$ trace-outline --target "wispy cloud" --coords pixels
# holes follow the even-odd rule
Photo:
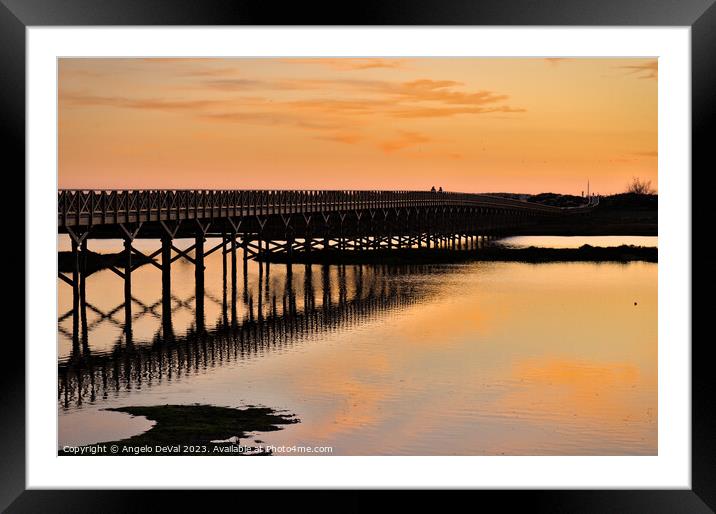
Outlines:
[[[219,62],[220,63],[225,63],[228,58],[216,57],[145,57],[147,58],[125,59],[130,61],[137,60],[135,61],[159,64],[167,63],[174,64],[203,64]]]
[[[422,79],[409,82],[402,83],[393,89],[395,94],[406,98],[413,101],[431,101],[449,104],[469,105],[474,106],[495,103],[508,99],[508,95],[483,90],[472,92],[457,91],[451,88],[462,85],[461,83],[453,81],[437,81],[426,79]]]
[[[366,144],[389,154],[432,142],[431,137],[421,132],[408,130],[411,120],[442,118],[500,113],[512,114],[525,112],[524,108],[508,105],[509,95],[499,92],[469,88],[463,83],[455,80],[422,78],[406,81],[395,81],[339,77],[330,79],[233,76],[221,76],[221,66],[214,71],[209,66],[200,68],[187,67],[197,78],[189,88],[174,89],[187,93],[171,98],[138,98],[63,91],[60,95],[61,105],[76,107],[101,107],[183,113],[209,123],[228,123],[274,127],[281,126],[312,131],[314,139],[347,145]],[[385,127],[398,121],[407,126],[386,138]],[[361,65],[382,65],[387,63],[370,62]],[[455,154],[449,158],[460,159],[461,155]]]
[[[632,65],[626,65],[618,66],[619,69],[626,70],[626,74],[632,74],[641,79],[657,79],[658,75],[658,61],[656,60],[646,62]]]
[[[543,59],[551,65],[555,66],[563,62],[564,61],[568,60],[568,58],[558,57],[548,57]]]
[[[59,68],[60,77],[60,81],[65,80],[71,77],[79,78],[83,79],[88,78],[98,78],[106,76],[106,74],[96,70],[80,69],[75,69],[64,67],[61,64]]]
[[[372,80],[356,79],[301,79],[281,78],[266,80],[260,80],[241,78],[230,78],[226,79],[218,79],[206,80],[194,86],[194,89],[220,90],[229,92],[249,89],[271,91],[290,90],[303,91],[311,90],[322,91],[350,90],[379,91],[384,89],[390,82]]]
[[[281,62],[293,64],[303,64],[316,65],[329,68],[333,70],[343,71],[361,70],[383,68],[393,69],[403,67],[407,60],[401,59],[367,58],[287,58],[281,60]]]
[[[492,113],[522,113],[527,111],[521,108],[515,108],[508,106],[498,106],[496,107],[412,107],[404,109],[396,109],[391,112],[392,116],[400,118],[427,118],[450,117],[450,116],[471,114],[478,115]]]
[[[326,120],[313,119],[312,117],[296,115],[291,113],[284,112],[264,111],[266,112],[246,111],[244,112],[207,113],[200,115],[202,119],[210,121],[248,123],[273,126],[278,125],[286,125],[313,130],[335,130],[342,129],[345,124]]]
[[[508,95],[486,90],[465,91],[462,83],[457,81],[424,79],[402,82],[354,79],[313,80],[291,79],[258,80],[240,78],[236,79],[219,79],[203,81],[200,86],[208,89],[239,93],[249,91],[300,91],[305,92],[302,99],[280,100],[274,97],[264,97],[263,103],[271,102],[274,109],[279,109],[312,111],[321,115],[363,115],[405,118],[426,118],[449,117],[457,115],[479,115],[489,113],[523,113],[526,109],[507,105]]]
[[[346,144],[355,144],[360,142],[366,138],[358,134],[348,133],[338,134],[334,134],[322,136],[316,136],[315,139],[329,141]]]
[[[140,99],[134,99],[125,97],[109,96],[88,95],[76,93],[60,93],[60,101],[75,106],[107,106],[120,108],[139,109],[166,111],[193,111],[225,103],[224,101],[218,100],[186,100],[180,99],[172,100],[152,98]]]
[[[385,153],[391,153],[400,150],[432,141],[431,138],[421,133],[401,130],[396,138],[380,142],[379,146]]]
[[[262,80],[239,78],[233,79],[218,79],[206,80],[201,85],[193,87],[196,89],[205,89],[205,88],[218,90],[229,91],[258,90],[278,89],[276,82],[270,82]]]
[[[224,77],[234,75],[241,71],[236,67],[206,67],[208,68],[196,69],[190,69],[179,71],[176,75],[188,77]]]

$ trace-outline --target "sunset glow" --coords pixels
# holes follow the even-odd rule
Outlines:
[[[348,58],[194,59],[59,59],[59,188],[123,188],[428,189],[434,185],[451,191],[536,193],[548,191],[580,195],[589,179],[592,191],[605,194],[622,192],[632,177],[641,177],[657,188],[657,59],[427,58]]]

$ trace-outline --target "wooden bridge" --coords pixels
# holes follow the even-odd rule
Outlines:
[[[513,230],[559,216],[572,216],[587,212],[593,207],[592,201],[579,208],[558,208],[512,199],[479,194],[417,191],[239,190],[147,190],[129,191],[107,190],[59,190],[58,195],[58,232],[70,235],[72,247],[72,269],[58,277],[73,288],[73,329],[78,332],[80,303],[84,304],[88,241],[97,238],[124,239],[124,250],[119,259],[107,267],[124,280],[126,330],[131,331],[131,275],[135,267],[148,263],[162,272],[162,298],[170,298],[171,264],[180,258],[191,262],[195,268],[197,318],[200,322],[198,329],[203,331],[204,261],[206,256],[218,250],[222,250],[225,273],[230,254],[232,275],[236,276],[238,247],[242,249],[245,274],[247,258],[269,261],[268,254],[279,253],[290,264],[295,252],[331,252],[406,249],[476,250],[485,238],[508,234]],[[148,256],[132,246],[136,238],[157,239],[161,246]],[[179,249],[173,240],[190,237],[194,242],[189,248]],[[211,238],[220,241],[207,250],[204,243]]]
[[[581,209],[565,209],[506,198],[477,194],[412,191],[350,191],[212,190],[190,190],[96,191],[60,190],[58,196],[58,232],[69,234],[78,245],[87,238],[122,238],[129,242],[138,237],[168,240],[190,237],[197,239],[196,251],[201,251],[201,242],[208,236],[220,236],[234,244],[239,240],[250,258],[264,252],[312,251],[316,249],[365,250],[384,248],[423,247],[457,248],[458,235],[472,240],[477,236],[504,232],[523,225],[538,223],[540,219],[586,211],[589,205]]]

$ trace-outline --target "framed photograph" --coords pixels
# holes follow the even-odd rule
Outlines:
[[[25,293],[25,347],[7,344],[8,357],[0,506],[10,512],[128,510],[166,507],[167,490],[207,489],[181,499],[183,508],[201,507],[215,490],[279,489],[467,489],[499,495],[506,505],[528,504],[537,510],[711,512],[716,506],[712,406],[706,338],[692,338],[692,169],[706,166],[707,130],[712,128],[716,7],[705,1],[536,4],[526,2],[366,4],[352,17],[333,9],[281,10],[234,2],[52,2],[1,0],[2,103],[11,164],[25,170],[24,249]]]

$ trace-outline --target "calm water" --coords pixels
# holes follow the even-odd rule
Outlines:
[[[334,455],[466,455],[499,454],[625,455],[657,453],[657,264],[565,263],[550,264],[488,263],[392,268],[362,266],[314,267],[273,265],[268,269],[250,261],[245,276],[240,252],[234,304],[230,264],[225,288],[221,251],[206,257],[205,321],[207,336],[196,336],[196,306],[193,264],[179,260],[172,267],[172,341],[163,340],[160,270],[147,264],[133,272],[131,340],[124,335],[123,280],[108,270],[87,277],[87,339],[73,345],[71,315],[59,321],[59,445],[93,443],[127,437],[150,428],[148,420],[102,410],[108,407],[195,403],[229,406],[261,405],[295,414],[302,422],[255,437],[270,445],[332,446]],[[59,317],[72,310],[71,288],[58,280]],[[120,241],[90,241],[91,251],[120,251]],[[157,249],[157,242],[139,242],[135,245],[147,253]]]

